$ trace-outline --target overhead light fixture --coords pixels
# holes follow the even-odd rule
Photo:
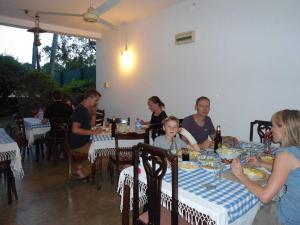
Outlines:
[[[37,14],[35,17],[35,27],[32,28],[27,30],[28,32],[37,33],[43,33],[47,32],[47,31],[39,27],[39,17]]]
[[[95,10],[94,8],[90,6],[88,9],[88,10],[83,16],[84,21],[89,22],[97,22],[98,20],[98,15],[95,14]]]

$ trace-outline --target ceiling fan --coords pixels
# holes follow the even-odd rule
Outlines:
[[[97,22],[107,27],[114,29],[116,29],[116,25],[113,24],[99,17],[101,15],[112,8],[120,2],[120,0],[107,0],[97,8],[93,8],[91,4],[91,0],[90,1],[90,5],[88,9],[84,13],[80,14],[67,13],[59,12],[39,11],[37,11],[37,15],[40,14],[56,15],[63,16],[69,16],[82,17],[84,21],[93,23]]]

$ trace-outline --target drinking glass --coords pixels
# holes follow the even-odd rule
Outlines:
[[[211,190],[216,188],[217,186],[217,184],[216,184],[218,180],[222,178],[223,171],[224,167],[224,165],[223,165],[218,169],[216,169],[211,172],[213,172],[213,176],[212,180],[208,183],[203,184],[204,188],[205,186],[207,190]]]

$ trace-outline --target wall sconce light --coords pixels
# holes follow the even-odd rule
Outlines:
[[[104,88],[110,88],[111,86],[109,82],[107,81],[105,81],[104,84]]]
[[[132,52],[128,50],[127,42],[127,38],[126,25],[124,28],[124,35],[125,45],[124,49],[121,50],[121,55],[120,59],[121,67],[123,71],[128,71],[132,69],[133,65],[133,57]]]

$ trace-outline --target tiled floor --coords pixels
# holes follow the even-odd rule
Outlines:
[[[34,162],[32,155],[25,159],[24,165],[25,175],[22,180],[17,181],[17,189],[19,197],[19,201],[14,201],[12,205],[7,204],[6,194],[4,192],[4,184],[0,182],[0,225],[91,225],[116,225],[121,224],[121,216],[119,208],[120,200],[115,188],[109,181],[107,174],[104,174],[104,183],[101,190],[97,190],[96,185],[89,183],[80,183],[76,181],[70,181],[67,177],[67,161],[59,161],[56,167],[53,166],[54,163],[43,160],[38,163]]]

